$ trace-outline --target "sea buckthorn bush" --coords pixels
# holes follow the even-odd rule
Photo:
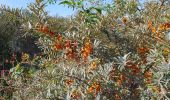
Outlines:
[[[133,0],[114,0],[111,4],[101,0],[61,0],[59,4],[67,6],[77,11],[74,17],[66,19],[60,23],[61,29],[56,30],[54,25],[57,23],[54,17],[51,19],[45,11],[45,4],[52,4],[57,2],[53,0],[46,1],[44,0],[36,0],[35,3],[30,4],[28,8],[33,17],[29,20],[22,22],[22,26],[23,31],[30,35],[36,36],[38,38],[35,43],[41,50],[41,52],[33,57],[26,53],[23,53],[21,57],[21,61],[16,64],[16,66],[10,69],[10,84],[12,93],[10,97],[17,100],[59,100],[94,100],[92,99],[101,100],[153,100],[169,100],[170,96],[170,79],[169,81],[170,73],[170,27],[170,2],[167,0],[161,0],[145,1],[141,2]]]

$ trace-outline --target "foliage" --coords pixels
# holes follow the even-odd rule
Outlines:
[[[70,7],[77,10],[77,15],[69,19],[58,19],[49,17],[45,10],[44,11],[47,2],[43,0],[36,0],[35,3],[30,4],[29,9],[33,17],[29,17],[30,19],[21,23],[24,24],[28,23],[23,30],[29,35],[37,36],[38,40],[35,44],[43,51],[38,55],[31,57],[27,54],[23,54],[21,61],[15,67],[10,70],[12,83],[11,86],[14,87],[12,97],[18,100],[37,99],[43,100],[44,99],[61,99],[72,100],[76,99],[89,100],[93,99],[102,100],[112,99],[119,100],[134,100],[139,99],[143,100],[162,99],[168,100],[170,98],[169,94],[170,84],[169,78],[170,72],[170,39],[169,41],[170,23],[169,14],[170,10],[169,6],[170,2],[168,0],[152,1],[142,3],[131,0],[116,0],[110,4],[105,4],[104,2],[96,0],[63,0],[60,4],[68,5]],[[61,29],[54,26],[58,21],[61,21],[60,25]],[[89,5],[84,8],[86,3]]]

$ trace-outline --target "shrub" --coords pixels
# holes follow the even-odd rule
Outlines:
[[[145,2],[143,6],[140,6],[140,3],[135,1],[117,0],[110,4],[104,4],[104,2],[97,2],[89,0],[82,0],[78,1],[70,0],[64,0],[59,4],[65,4],[74,9],[77,9],[77,15],[67,22],[69,23],[63,27],[64,31],[60,33],[53,31],[53,26],[48,24],[48,17],[44,11],[44,4],[47,2],[42,0],[37,0],[35,3],[30,5],[30,9],[35,17],[35,22],[29,23],[28,26],[27,31],[31,31],[34,35],[38,36],[38,40],[36,43],[42,52],[40,55],[30,58],[28,54],[24,54],[20,63],[15,67],[11,69],[13,83],[12,86],[14,87],[13,98],[18,99],[56,99],[93,99],[102,100],[109,99],[124,100],[128,99],[132,100],[141,99],[169,99],[169,54],[170,52],[168,36],[170,28],[169,17],[168,11],[170,11],[169,6],[170,2],[165,0],[157,1]],[[38,18],[36,16],[37,12],[41,12]],[[41,5],[42,9],[36,9],[36,7],[40,7]],[[85,7],[85,3],[91,5]]]

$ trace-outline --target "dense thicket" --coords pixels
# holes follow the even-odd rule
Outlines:
[[[60,0],[60,4],[67,6],[72,9],[76,10],[77,12],[74,16],[66,18],[54,17],[49,16],[45,9],[47,5],[56,3],[56,0],[36,0],[35,2],[28,5],[28,10],[14,10],[2,7],[1,12],[1,19],[6,19],[0,22],[4,28],[0,29],[1,33],[0,34],[4,34],[2,40],[3,50],[10,48],[15,51],[16,50],[23,52],[21,55],[20,60],[13,65],[14,67],[10,69],[10,74],[8,77],[2,78],[3,83],[0,87],[2,87],[1,94],[3,98],[10,99],[14,98],[18,100],[34,100],[38,99],[53,100],[63,99],[70,100],[76,99],[81,100],[89,100],[93,99],[102,100],[138,100],[163,99],[167,100],[170,98],[169,94],[170,90],[170,55],[170,0],[157,0],[140,2],[136,0],[113,0],[110,4],[102,0]]]

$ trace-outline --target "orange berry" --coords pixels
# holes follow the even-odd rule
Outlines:
[[[87,93],[93,93],[94,89],[94,87],[90,86],[92,87],[89,87],[87,91],[89,92]]]
[[[60,34],[58,34],[57,39],[59,41],[63,40],[62,39],[62,35]]]
[[[149,52],[149,49],[146,47],[141,47],[137,49],[137,50],[140,55],[144,55]]]
[[[118,79],[117,81],[117,85],[120,86],[122,84],[122,80]]]
[[[96,92],[96,93],[100,92],[101,88],[100,84],[98,84],[94,82],[91,86],[91,87],[88,88],[88,93],[92,93]]]
[[[42,29],[42,32],[47,33],[49,32],[49,30],[47,26],[45,24]]]
[[[71,97],[74,99],[79,99],[79,94],[76,90],[72,92]]]
[[[156,33],[156,28],[154,27],[150,30],[152,30],[152,33]]]
[[[50,32],[50,36],[54,36],[55,34],[55,32],[51,31]]]
[[[67,85],[71,85],[74,81],[70,79],[68,79],[65,81]]]
[[[71,41],[69,40],[67,40],[65,44],[66,49],[67,48],[71,48]]]
[[[164,55],[166,55],[170,54],[170,48],[164,48],[162,51],[163,56]]]
[[[93,61],[90,66],[90,69],[93,70],[97,68],[97,64],[96,61]]]
[[[152,26],[152,21],[149,20],[148,23],[148,29],[152,29],[153,25]]]
[[[58,50],[62,49],[62,45],[60,44],[55,44],[55,48]]]
[[[121,74],[120,76],[120,80],[123,80],[121,81],[125,80],[125,76]]]
[[[121,98],[118,94],[117,92],[115,95],[116,96],[116,100],[121,100]]]
[[[158,29],[160,31],[164,31],[166,28],[164,24],[161,24]]]
[[[148,71],[144,73],[144,77],[147,78],[152,77],[153,74],[151,74],[153,73]]]
[[[164,24],[166,28],[170,28],[170,22],[168,23],[166,23]]]
[[[124,23],[127,23],[127,18],[125,17],[123,17],[122,20]]]

